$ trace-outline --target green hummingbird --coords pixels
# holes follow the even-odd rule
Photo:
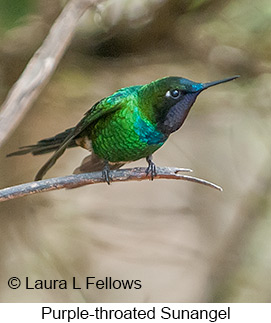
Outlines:
[[[51,158],[43,165],[36,175],[35,180],[40,180],[64,152],[68,148],[80,146],[88,150],[91,154],[84,159],[79,167],[75,169],[74,173],[82,173],[102,170],[105,181],[110,182],[109,174],[110,170],[117,169],[129,162],[145,158],[148,163],[146,174],[151,176],[151,180],[156,174],[156,167],[152,159],[152,154],[162,146],[173,132],[177,131],[182,125],[197,97],[202,91],[210,87],[233,80],[240,76],[235,76],[207,83],[197,83],[185,78],[175,77],[165,77],[144,85],[126,87],[99,101],[90,108],[76,126],[47,139],[40,140],[37,144],[33,145],[20,147],[20,150],[12,153],[7,156],[21,155],[29,153],[38,155],[55,151]]]

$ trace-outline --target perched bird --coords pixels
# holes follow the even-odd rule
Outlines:
[[[145,173],[150,175],[152,180],[156,173],[156,168],[151,155],[164,144],[170,135],[181,127],[198,95],[204,90],[210,87],[233,80],[240,76],[234,76],[224,79],[207,83],[197,83],[181,77],[167,77],[156,80],[148,84],[123,88],[96,103],[84,116],[78,124],[53,137],[41,140],[35,145],[21,147],[19,151],[13,152],[7,156],[22,155],[28,153],[38,155],[55,151],[51,158],[46,162],[36,175],[35,180],[40,180],[64,152],[68,148],[80,146],[91,152],[90,156],[86,157],[79,167],[75,169],[74,173],[82,173],[102,170],[106,181],[110,182],[108,171],[119,168],[128,162],[135,161],[142,158],[146,158],[148,165]]]

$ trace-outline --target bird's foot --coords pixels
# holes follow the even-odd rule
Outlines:
[[[109,163],[106,163],[102,171],[102,176],[104,177],[105,183],[106,181],[108,185],[110,185],[110,181],[112,180],[110,177],[110,168],[108,164]]]
[[[154,162],[152,160],[152,156],[148,156],[146,159],[147,163],[148,161],[148,166],[145,172],[146,172],[146,177],[147,175],[148,177],[149,173],[152,181],[157,174],[156,166]]]

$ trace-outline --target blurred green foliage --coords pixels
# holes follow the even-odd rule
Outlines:
[[[25,16],[31,14],[32,14],[36,7],[37,1],[35,0],[0,0],[0,30],[3,29],[8,29],[13,27],[23,22],[20,20]]]

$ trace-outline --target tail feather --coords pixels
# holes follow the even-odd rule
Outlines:
[[[23,155],[25,154],[32,153],[32,155],[38,155],[45,154],[51,152],[56,151],[67,137],[69,136],[73,129],[74,128],[69,128],[63,132],[56,135],[56,136],[40,140],[37,144],[19,147],[19,150],[14,152],[7,155],[7,157]],[[75,140],[72,140],[69,144],[67,148],[77,147]]]

